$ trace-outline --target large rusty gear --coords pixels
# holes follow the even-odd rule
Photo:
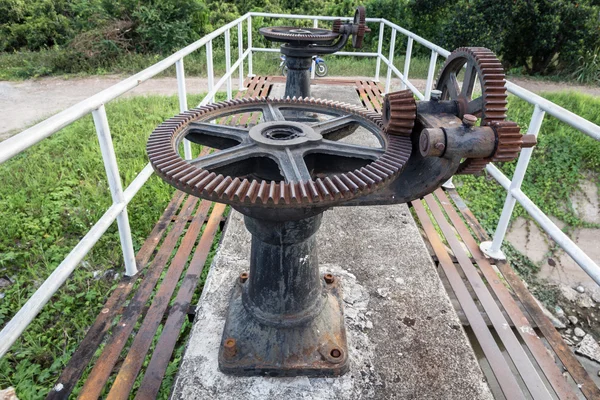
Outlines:
[[[417,107],[413,94],[410,90],[402,90],[396,92],[385,94],[382,110],[382,120],[385,131],[390,135],[397,135],[410,137],[415,124]]]
[[[357,32],[353,34],[352,41],[353,47],[358,49],[362,47],[364,37],[366,32],[370,32],[370,29],[366,25],[366,11],[364,6],[358,6],[355,12],[353,23],[357,26]]]
[[[480,119],[482,126],[491,126],[496,123],[505,121],[507,108],[507,95],[505,87],[505,74],[501,63],[491,50],[481,47],[461,47],[452,52],[441,70],[435,89],[442,90],[442,100],[455,100],[458,104],[460,118],[469,113],[476,116]],[[493,159],[492,157],[485,159],[467,159],[462,162],[458,170],[458,174],[472,174],[480,171]],[[483,92],[480,97],[473,99],[472,97],[477,79]],[[461,88],[457,77],[466,65]],[[503,138],[498,137],[497,149],[504,148]]]
[[[288,42],[295,42],[307,44],[322,43],[329,43],[339,37],[339,33],[334,32],[330,30],[317,28],[309,28],[289,27],[284,26],[280,27],[264,27],[259,29],[259,32],[266,38],[273,41]]]
[[[401,173],[410,156],[412,146],[409,138],[384,134],[378,113],[367,111],[360,107],[327,100],[311,99],[288,99],[242,98],[209,105],[185,112],[166,121],[155,129],[148,140],[147,151],[152,166],[161,178],[181,190],[198,197],[239,206],[276,206],[280,208],[291,208],[332,205],[374,192],[390,183]],[[242,158],[235,150],[251,146],[257,131],[259,141],[264,141],[261,135],[269,139],[277,139],[280,126],[291,125],[299,137],[306,128],[320,132],[324,135],[334,131],[331,127],[341,128],[344,123],[357,123],[378,137],[382,149],[347,144],[316,138],[314,144],[298,145],[300,156],[289,166],[283,167],[276,153],[280,149],[261,149],[251,156],[276,159],[285,181],[268,180],[249,176],[228,176],[218,173],[218,168]],[[185,137],[193,141],[198,132],[221,137],[237,139],[238,145],[230,146],[219,152],[186,162],[178,152],[179,146]],[[301,167],[297,160],[304,162],[304,155],[317,153],[354,158],[362,158],[361,166],[350,171],[330,173],[317,177],[311,176],[305,164]],[[249,130],[206,123],[221,117],[256,111],[262,112],[266,122],[259,124]],[[290,111],[305,111],[340,116],[310,126],[296,122],[286,121],[279,109]],[[301,170],[306,170],[306,179],[289,179],[288,172],[293,177],[302,175]],[[286,147],[284,152],[291,154],[293,150]]]

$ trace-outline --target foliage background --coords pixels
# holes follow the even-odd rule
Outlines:
[[[133,0],[0,0],[0,53],[29,52],[43,53],[46,68],[32,72],[33,76],[64,73],[111,71],[126,54],[164,55],[184,46],[249,11],[322,15],[352,15],[355,6],[360,3],[353,0]],[[583,82],[600,83],[600,0],[517,0],[507,1],[485,0],[363,0],[369,16],[386,18],[448,49],[464,46],[486,46],[500,55],[506,67],[516,72],[537,75],[555,75],[568,76]],[[369,50],[375,50],[377,35],[368,35],[365,46]],[[404,50],[402,43],[395,47],[399,56]],[[256,22],[253,26],[257,38],[260,25]],[[416,46],[416,55],[427,50]]]

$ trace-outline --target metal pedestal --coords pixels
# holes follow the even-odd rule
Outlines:
[[[285,89],[285,96],[291,98],[295,97],[300,98],[310,97],[310,69],[312,62],[312,57],[297,57],[288,55],[286,57],[286,63],[288,70]]]
[[[246,227],[252,234],[251,260],[249,274],[238,279],[233,290],[219,354],[219,367],[222,372],[237,375],[300,376],[336,376],[345,373],[348,368],[347,345],[343,314],[343,305],[340,282],[332,275],[321,276],[318,269],[316,233],[320,225],[322,213],[311,217],[293,221],[271,221],[245,216]]]

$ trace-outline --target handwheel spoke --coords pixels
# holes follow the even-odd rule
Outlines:
[[[209,170],[231,164],[256,156],[257,151],[257,147],[254,143],[243,144],[213,153],[209,155],[190,160],[189,163],[197,167]]]
[[[207,135],[234,140],[241,143],[245,141],[248,137],[248,129],[225,125],[215,124],[204,122],[193,122],[189,124],[188,132],[188,136],[203,135]]]
[[[471,99],[474,87],[477,74],[473,61],[469,61],[467,64],[464,77],[463,82],[461,93],[464,96],[468,99]]]
[[[458,99],[460,91],[460,87],[455,73],[453,72],[451,73],[450,74],[450,78],[448,84],[447,82],[447,87],[449,95],[451,100],[455,100]]]
[[[281,112],[278,107],[270,103],[268,103],[262,108],[263,114],[263,118],[265,122],[278,121],[285,121],[285,118]]]
[[[328,120],[312,124],[311,127],[318,133],[324,136],[329,135],[335,136],[337,138],[341,138],[353,132],[359,124],[355,117],[351,115],[344,115],[338,117],[332,118]]]
[[[383,149],[352,144],[336,141],[332,141],[324,139],[315,146],[313,150],[309,150],[310,153],[319,153],[339,156],[374,160],[383,155],[384,151]]]
[[[303,157],[303,152],[290,150],[290,148],[285,148],[287,149],[274,153],[281,172],[281,173],[287,182],[305,182],[311,179],[311,176]]]
[[[466,113],[468,114],[479,115],[482,113],[483,109],[483,96],[482,96],[468,102],[467,104]]]

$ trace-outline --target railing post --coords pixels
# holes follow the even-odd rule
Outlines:
[[[515,189],[520,189],[532,155],[533,148],[525,148],[521,150],[511,182],[500,218],[492,241],[481,242],[480,246],[481,250],[487,255],[492,258],[502,260],[506,259],[505,254],[501,251],[501,246],[507,231],[516,201],[511,192]],[[528,134],[534,134],[537,139],[545,114],[545,112],[536,104],[528,129]]]
[[[395,49],[396,34],[396,30],[392,28],[391,34],[390,47],[389,55],[388,59],[389,65],[388,65],[386,81],[385,89],[385,93],[389,93],[390,89],[392,70],[391,66],[393,65],[393,61]]]
[[[403,74],[405,80],[408,80],[408,78],[412,53],[413,42],[413,38],[412,37],[408,37],[406,53],[405,57],[404,70]],[[403,90],[407,87],[403,80],[401,86]]]
[[[243,55],[243,37],[242,22],[241,22],[237,25],[238,31],[238,59],[242,59]],[[240,91],[245,89],[243,84],[244,80],[243,73],[243,59],[239,65],[239,89]]]
[[[178,90],[179,104],[179,108],[180,112],[184,112],[188,109],[187,102],[184,67],[183,59],[179,59],[176,63],[176,71]],[[184,155],[185,159],[192,159],[191,146],[190,142],[186,139],[183,143],[184,149]]]
[[[213,90],[214,86],[214,76],[213,59],[212,44],[212,40],[209,40],[206,44],[207,69],[207,77],[208,91],[209,93]],[[214,94],[209,101],[214,103]]]
[[[125,203],[121,180],[118,169],[117,161],[109,128],[108,121],[104,105],[102,105],[92,112],[94,122],[104,163],[105,169],[113,203]],[[132,276],[137,273],[137,269],[134,252],[130,227],[128,217],[127,208],[124,208],[117,218],[118,227],[126,273],[127,276]]]
[[[374,80],[375,82],[379,82],[380,74],[381,61],[382,51],[382,46],[385,24],[382,22],[380,22],[379,31],[378,47],[377,52],[376,68]]]
[[[316,65],[315,59],[313,59],[311,65],[311,79],[315,79]],[[313,21],[313,28],[318,28],[318,21],[319,20],[315,19]]]
[[[227,29],[224,34],[225,42],[225,55],[226,69],[226,73],[228,77],[226,82],[227,88],[227,98],[229,101],[232,97],[232,80],[230,72],[231,72],[231,52],[230,45],[231,47],[230,40],[230,31],[231,30]]]
[[[248,32],[248,49],[250,49],[248,55],[248,76],[250,77],[254,76],[253,71],[253,67],[252,38],[252,18],[250,15],[248,18],[248,24],[247,28]]]
[[[429,67],[428,74],[425,91],[424,96],[424,100],[428,101],[430,98],[433,82],[434,78],[435,70],[438,54],[435,50],[432,50]]]

